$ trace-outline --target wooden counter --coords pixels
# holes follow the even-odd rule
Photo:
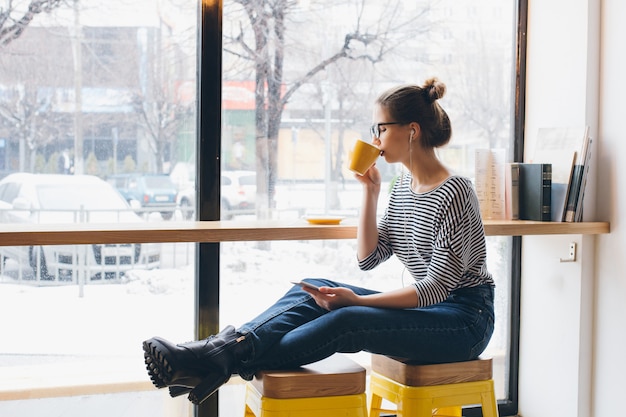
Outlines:
[[[110,243],[194,242],[264,241],[279,240],[351,239],[356,238],[356,219],[343,220],[341,225],[310,225],[304,220],[278,221],[222,221],[158,222],[95,224],[20,224],[16,225],[6,224],[0,225],[0,246],[43,245]],[[486,236],[560,235],[573,234],[605,234],[610,232],[609,222],[596,222],[562,223],[527,221],[498,221],[486,220],[484,224]]]

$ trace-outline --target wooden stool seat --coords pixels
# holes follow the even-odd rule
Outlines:
[[[246,384],[246,402],[245,417],[286,417],[290,416],[307,417],[323,415],[327,417],[367,417],[367,401],[365,393],[366,383],[366,370],[362,367],[342,354],[336,354],[328,358],[293,370],[274,370],[258,372],[254,379]]]
[[[435,364],[413,364],[403,359],[398,359],[392,358],[382,355],[372,355],[371,364],[373,371],[378,373],[405,385],[412,386],[426,386],[485,380],[492,379],[492,359],[480,359],[462,362]]]
[[[370,385],[371,395],[369,410],[369,417],[379,417],[381,412],[394,411],[398,417],[426,417],[436,415],[462,416],[462,406],[481,404],[484,417],[497,417],[498,413],[492,376],[492,359],[481,359],[464,362],[436,364],[413,364],[405,360],[387,357],[382,355],[372,355],[372,369]],[[383,399],[396,405],[397,410],[385,410],[381,408]]]

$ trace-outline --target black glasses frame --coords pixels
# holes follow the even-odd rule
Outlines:
[[[379,123],[373,124],[370,128],[370,132],[373,138],[374,137],[379,138],[380,136],[380,127],[382,126],[400,124],[405,124],[402,122],[387,122],[383,123]]]

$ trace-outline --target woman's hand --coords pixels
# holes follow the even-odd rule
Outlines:
[[[369,186],[380,186],[382,178],[380,172],[374,163],[363,175],[356,174],[354,175],[357,181],[364,185]]]
[[[318,290],[302,287],[302,289],[310,294],[319,306],[329,311],[335,310],[343,307],[356,305],[383,308],[401,309],[418,307],[419,299],[415,286],[409,284],[408,286],[393,290],[366,295],[357,295],[351,289],[343,287],[333,287],[321,286]]]
[[[331,287],[323,286],[316,290],[305,287],[301,288],[311,295],[319,306],[329,311],[335,310],[345,306],[358,305],[360,297],[351,290],[351,289],[343,287]]]

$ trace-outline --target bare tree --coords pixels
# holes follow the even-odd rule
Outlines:
[[[150,35],[151,43],[146,52],[149,58],[143,71],[145,80],[141,81],[133,94],[132,101],[134,110],[139,117],[138,124],[146,135],[149,147],[154,157],[156,173],[162,173],[166,171],[164,164],[168,162],[175,162],[174,151],[178,141],[177,135],[183,125],[194,113],[195,103],[184,99],[180,94],[181,81],[195,78],[195,73],[184,72],[191,68],[195,70],[195,66],[185,61],[192,50],[195,55],[195,49],[184,50],[195,44],[196,27],[192,26],[187,30],[179,28],[173,29],[168,23],[168,10],[182,10],[188,15],[195,14],[196,3],[182,0],[172,0],[165,2],[161,2],[158,9],[160,27]],[[188,23],[196,23],[191,19]]]
[[[468,130],[475,132],[484,142],[484,147],[491,148],[505,147],[509,137],[511,116],[509,104],[512,100],[508,94],[511,76],[510,60],[494,58],[503,56],[509,47],[507,44],[499,45],[493,44],[486,48],[487,40],[471,43],[457,38],[458,46],[456,50],[465,52],[456,56],[457,70],[465,75],[457,83],[458,88],[455,95],[451,99],[460,111],[460,118],[459,122],[464,124]],[[474,46],[479,45],[479,50]]]
[[[55,90],[62,87],[71,73],[71,65],[64,61],[59,65],[54,65],[50,56],[65,57],[66,41],[45,28],[34,27],[18,41],[6,46],[0,50],[0,72],[3,86],[0,102],[0,134],[19,142],[19,156],[13,155],[13,169],[34,172],[36,153],[55,142],[67,138],[67,132],[71,132],[71,117],[66,113],[58,111],[58,95],[55,94]],[[47,42],[40,41],[44,36]],[[47,55],[46,51],[55,51]]]
[[[61,115],[54,113],[49,113],[49,108],[51,104],[51,97],[37,94],[37,89],[32,86],[19,85],[11,92],[9,100],[5,100],[0,103],[0,124],[19,141],[20,147],[19,170],[34,172],[36,152],[39,148],[61,136],[63,129],[68,127],[67,120]],[[25,166],[27,160],[29,165]]]
[[[359,129],[366,124],[371,114],[371,97],[364,97],[362,91],[358,91],[355,85],[361,85],[361,90],[370,92],[374,91],[373,81],[370,76],[370,71],[363,71],[362,63],[349,60],[345,60],[326,70],[326,79],[322,82],[314,84],[311,92],[301,94],[307,102],[312,103],[324,110],[324,117],[330,117],[334,120],[333,128],[336,132],[336,140],[332,142],[330,153],[330,178],[335,182],[343,181],[345,135],[348,130]],[[318,115],[310,110],[301,116],[305,121],[305,126],[319,136],[321,143],[325,143],[327,133],[326,124],[331,122],[320,123],[313,120]],[[328,208],[332,209],[339,208],[339,198],[328,194],[327,197],[331,197]],[[334,91],[333,97],[329,97],[328,90]],[[333,103],[332,112],[329,106]]]
[[[168,93],[167,89],[160,87],[155,87],[155,91],[152,92],[151,97],[138,93],[133,96],[133,104],[135,111],[139,114],[142,124],[147,132],[150,148],[156,159],[156,172],[160,173],[164,173],[164,159],[167,147],[175,144],[176,134],[186,115],[191,114],[192,110],[191,106],[182,104],[176,101],[172,94]]]
[[[382,61],[384,56],[400,45],[402,40],[398,33],[409,34],[412,27],[416,27],[415,16],[401,16],[397,7],[388,7],[386,19],[380,19],[374,29],[365,29],[361,27],[365,6],[365,1],[355,3],[354,28],[343,36],[343,41],[336,51],[330,53],[307,71],[287,81],[284,75],[286,52],[286,36],[288,17],[298,6],[298,2],[291,0],[233,0],[242,7],[249,22],[249,26],[240,25],[239,31],[230,36],[226,35],[225,51],[241,59],[252,62],[255,85],[255,104],[256,168],[258,173],[257,192],[260,217],[266,217],[274,204],[274,188],[276,180],[277,152],[278,137],[283,110],[296,91],[330,66],[342,60],[361,60],[374,64]],[[252,32],[252,36],[247,32],[248,28]]]
[[[54,9],[60,6],[63,2],[62,0],[31,0],[26,9],[20,7],[21,3],[13,0],[8,0],[4,8],[0,7],[0,45],[4,46],[18,38],[32,21],[36,15],[42,12],[50,12]]]

